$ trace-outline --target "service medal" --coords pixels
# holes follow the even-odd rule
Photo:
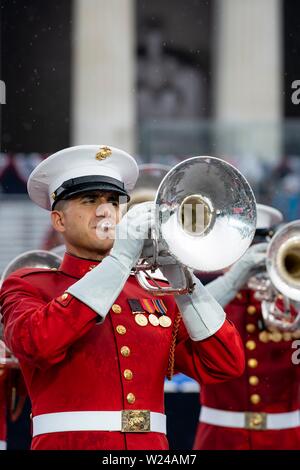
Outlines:
[[[144,314],[140,313],[136,314],[134,318],[135,318],[136,323],[140,326],[142,326],[142,327],[147,325],[148,324],[148,320],[146,316]]]
[[[162,315],[159,319],[159,323],[161,326],[166,328],[171,326],[172,322],[171,318],[165,315]]]
[[[159,320],[157,316],[153,314],[150,314],[148,318],[149,321],[151,325],[156,326],[158,326],[160,324]]]
[[[259,335],[259,340],[264,343],[268,343],[270,339],[269,334],[268,332],[264,330],[265,331],[260,332]]]
[[[289,332],[283,332],[283,340],[286,341],[290,341],[292,338],[292,334]]]
[[[272,341],[277,343],[278,342],[282,341],[282,335],[279,331],[275,331],[271,333],[270,334],[270,338]]]

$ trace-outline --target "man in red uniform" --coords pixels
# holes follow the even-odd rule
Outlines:
[[[232,320],[237,327],[244,342],[246,357],[246,369],[241,377],[219,385],[202,384],[200,395],[201,406],[200,419],[194,445],[195,449],[231,450],[252,449],[300,449],[300,367],[292,362],[292,340],[299,337],[299,331],[292,333],[269,332],[265,329],[261,312],[261,304],[254,296],[255,292],[245,288],[247,279],[253,274],[253,269],[265,259],[265,242],[251,247],[241,260],[226,274],[206,286],[222,305],[226,305],[227,317]],[[276,210],[267,206],[258,205],[258,229],[268,229],[282,220],[281,214]]]
[[[195,377],[202,383],[213,383],[241,375],[244,365],[244,357],[239,335],[231,323],[226,320],[223,309],[196,278],[194,292],[176,299],[170,296],[155,299],[141,289],[131,271],[136,264],[153,221],[152,202],[135,206],[120,220],[119,196],[128,199],[128,191],[132,189],[138,176],[137,164],[129,154],[115,148],[103,146],[79,146],[65,149],[49,157],[34,170],[28,181],[28,191],[32,201],[51,211],[52,225],[64,238],[67,251],[59,270],[37,269],[24,269],[12,274],[3,284],[0,299],[7,345],[19,360],[32,403],[33,449],[167,449],[166,426],[164,411],[164,377],[174,369]],[[178,275],[176,265],[166,270],[167,277],[175,282]]]

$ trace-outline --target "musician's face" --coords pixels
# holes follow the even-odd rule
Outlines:
[[[79,257],[90,259],[99,259],[108,254],[113,245],[115,232],[115,225],[119,222],[121,215],[119,200],[119,194],[114,192],[88,191],[73,198],[58,202],[52,214],[52,222],[55,229],[62,233],[66,243],[67,251]]]

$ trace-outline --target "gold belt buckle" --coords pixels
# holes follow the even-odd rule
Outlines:
[[[122,427],[121,432],[150,432],[150,410],[122,410]]]
[[[262,412],[246,412],[245,415],[245,428],[251,430],[266,430],[267,428],[267,414]]]

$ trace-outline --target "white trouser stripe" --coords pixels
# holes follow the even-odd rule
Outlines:
[[[65,412],[44,414],[33,417],[33,437],[42,434],[58,432],[79,431],[121,431],[122,427],[122,411],[82,411],[80,412]],[[155,412],[150,412],[150,432],[157,432],[166,434],[166,417],[164,414]]]
[[[6,441],[0,440],[0,450],[5,450],[7,449],[7,445]]]
[[[199,421],[201,422],[218,426],[237,428],[245,428],[246,418],[246,412],[235,412],[210,408],[203,405],[200,412]],[[295,410],[295,411],[280,413],[266,413],[266,429],[272,430],[273,429],[287,429],[300,426],[300,410]]]

